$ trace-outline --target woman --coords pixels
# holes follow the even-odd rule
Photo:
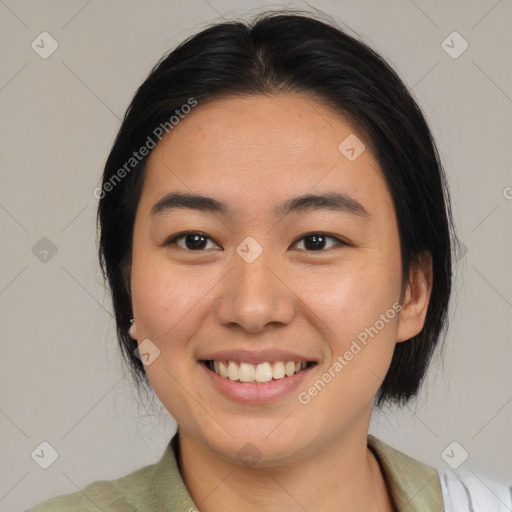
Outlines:
[[[105,167],[102,185],[99,189],[100,261],[112,293],[119,343],[138,385],[149,385],[179,425],[160,462],[113,481],[95,482],[80,492],[48,500],[32,511],[96,510],[249,511],[409,511],[478,510],[481,491],[486,512],[505,509],[504,499],[447,471],[439,472],[405,455],[367,434],[372,408],[389,403],[404,404],[417,394],[434,350],[444,335],[452,281],[452,251],[457,249],[444,173],[424,117],[398,76],[376,53],[333,25],[302,15],[269,13],[248,24],[236,22],[213,25],[183,43],[158,64],[138,90],[128,110]]]

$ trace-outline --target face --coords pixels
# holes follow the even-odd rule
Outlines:
[[[284,463],[327,450],[343,436],[366,434],[373,400],[389,366],[395,343],[416,334],[413,326],[401,325],[403,314],[398,314],[402,285],[399,235],[392,200],[377,161],[362,137],[347,120],[310,97],[293,93],[268,97],[226,98],[200,104],[157,145],[150,157],[134,225],[131,284],[136,339],[149,354],[145,368],[154,391],[179,426],[180,432],[216,453],[238,461],[248,449],[264,465]],[[178,198],[177,194],[204,196],[208,199]]]

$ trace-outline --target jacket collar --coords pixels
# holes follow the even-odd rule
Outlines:
[[[402,512],[443,512],[444,510],[438,474],[436,470],[411,458],[381,441],[372,435],[368,435],[368,446],[375,455],[381,467],[397,511]],[[178,434],[175,434],[169,443],[160,461],[154,465],[151,488],[154,500],[159,506],[162,511],[177,512],[196,512],[197,509],[182,479],[178,465]]]
[[[368,435],[368,445],[378,460],[390,491],[392,499],[396,508],[399,512],[421,512],[427,510],[431,512],[444,512],[442,494],[438,474],[435,469],[420,462],[389,446],[372,435]]]

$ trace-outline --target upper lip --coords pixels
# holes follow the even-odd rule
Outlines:
[[[229,349],[231,350],[226,350],[206,353],[199,358],[200,360],[227,361],[232,361],[238,363],[244,362],[254,364],[260,364],[266,362],[275,362],[280,361],[287,362],[291,361],[298,362],[317,362],[317,359],[313,357],[308,357],[295,352],[278,349],[272,349],[253,351],[245,349],[237,350]]]

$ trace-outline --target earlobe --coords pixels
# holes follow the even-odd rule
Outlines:
[[[418,257],[416,262],[411,265],[409,277],[409,282],[406,286],[405,296],[400,314],[397,335],[397,342],[407,341],[420,333],[423,328],[429,304],[433,281],[433,274],[432,257],[430,252],[422,252]]]
[[[130,321],[131,325],[129,329],[128,328],[128,333],[131,338],[136,340],[137,338],[137,329],[135,323],[135,319],[131,319]]]

